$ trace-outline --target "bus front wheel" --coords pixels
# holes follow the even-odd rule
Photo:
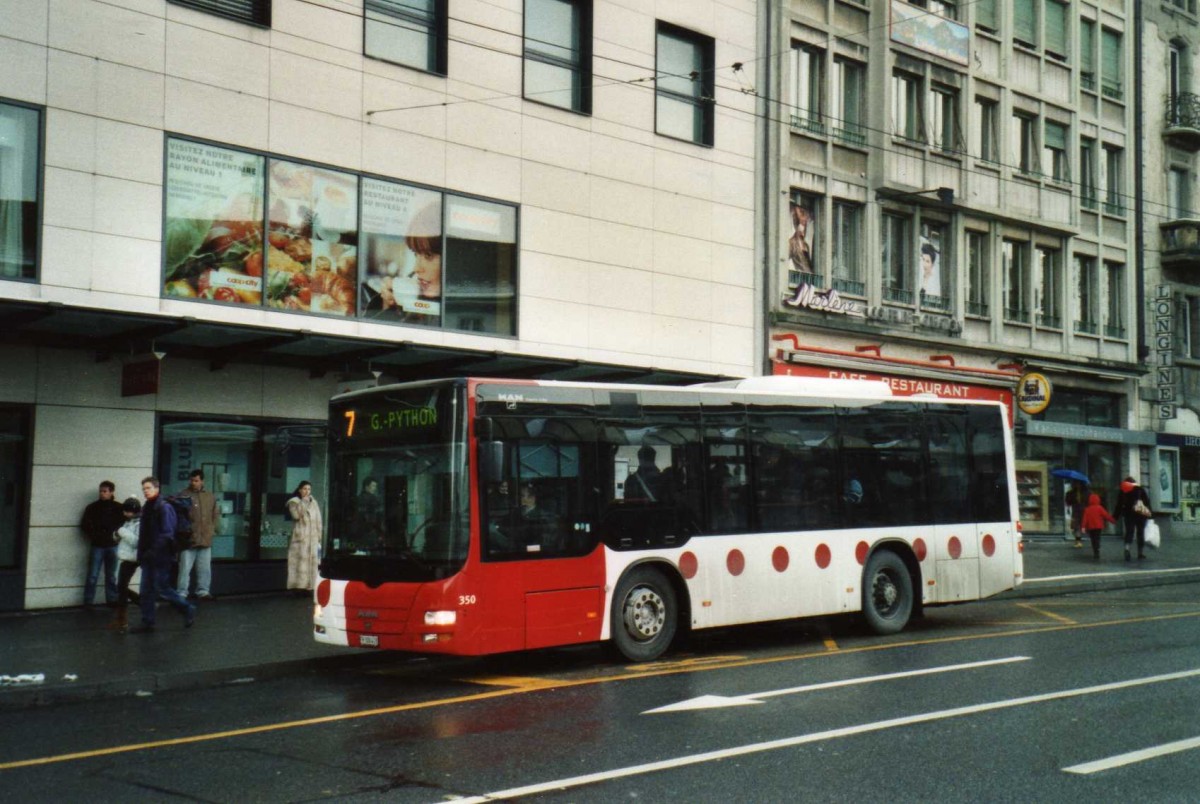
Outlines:
[[[912,579],[904,562],[898,555],[888,550],[880,550],[870,557],[864,572],[863,595],[862,607],[864,616],[869,626],[875,633],[884,635],[897,633],[903,629],[909,620],[913,607],[913,594]]]
[[[678,608],[675,590],[662,573],[650,568],[636,568],[622,578],[613,601],[612,639],[619,652],[630,661],[648,661],[658,658],[667,650],[674,638],[677,628]]]

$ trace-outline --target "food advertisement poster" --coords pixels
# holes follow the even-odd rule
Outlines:
[[[356,176],[286,161],[272,159],[269,171],[269,196],[270,200],[267,257],[267,303],[271,308],[353,317],[356,311],[358,215],[357,210],[358,180]]]
[[[362,191],[362,223],[366,263],[361,286],[361,301],[364,317],[381,320],[431,326],[440,326],[442,309],[442,193],[396,183],[363,178]]]
[[[168,140],[166,175],[166,214],[164,240],[165,294],[172,297],[202,299],[238,304],[261,304],[263,288],[263,261],[262,240],[264,159],[259,156],[188,141]]]

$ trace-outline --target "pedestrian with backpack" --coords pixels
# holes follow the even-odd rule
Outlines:
[[[142,489],[146,502],[142,509],[137,554],[142,573],[140,590],[141,624],[128,633],[150,633],[156,629],[156,604],[159,598],[166,600],[183,615],[185,628],[190,628],[195,621],[196,607],[178,594],[170,576],[176,550],[176,532],[178,519],[174,506],[161,496],[161,482],[155,476],[143,478]]]

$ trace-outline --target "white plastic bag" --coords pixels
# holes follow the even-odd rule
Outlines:
[[[1160,529],[1153,519],[1146,521],[1144,535],[1146,544],[1153,548],[1159,548],[1161,545],[1161,536]]]

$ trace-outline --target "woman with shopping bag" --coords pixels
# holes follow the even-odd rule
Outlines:
[[[1145,559],[1145,533],[1147,521],[1152,521],[1152,513],[1148,494],[1131,476],[1127,476],[1120,485],[1121,491],[1114,512],[1115,517],[1124,521],[1125,560],[1130,561],[1133,540],[1136,534],[1138,559]]]

